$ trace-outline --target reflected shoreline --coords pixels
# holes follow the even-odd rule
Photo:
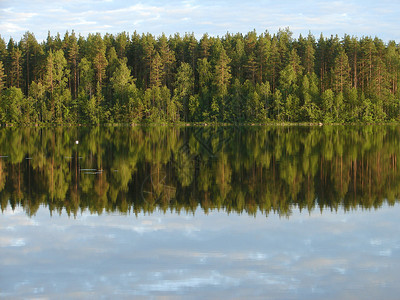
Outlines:
[[[335,208],[325,207],[324,208],[316,207],[312,209],[303,209],[295,205],[289,208],[285,214],[281,214],[276,211],[268,211],[266,215],[263,211],[259,210],[250,214],[246,212],[232,211],[227,212],[224,208],[220,209],[208,209],[207,213],[201,205],[196,208],[188,210],[186,208],[182,208],[178,211],[174,206],[167,210],[156,208],[150,212],[128,210],[124,212],[117,210],[104,210],[100,212],[92,211],[87,207],[73,213],[73,214],[65,208],[50,209],[48,205],[42,204],[36,209],[35,213],[27,215],[27,210],[21,205],[17,204],[15,207],[10,204],[2,209],[2,214],[11,214],[18,213],[20,209],[30,218],[35,218],[39,211],[48,211],[50,218],[66,215],[69,218],[77,218],[90,215],[91,216],[114,216],[118,217],[122,216],[139,218],[162,214],[163,215],[177,215],[194,217],[200,214],[201,215],[208,216],[215,213],[220,214],[225,214],[228,216],[239,216],[246,214],[255,218],[259,218],[262,217],[266,219],[272,215],[279,217],[279,219],[290,219],[293,215],[300,216],[311,216],[329,214],[337,214],[342,213],[346,214],[372,212],[380,210],[384,208],[393,208],[398,207],[398,202],[389,205],[387,202],[383,202],[379,207],[371,207],[367,208],[360,206],[348,209],[341,205]]]

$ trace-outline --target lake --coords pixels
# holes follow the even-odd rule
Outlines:
[[[400,244],[400,163],[397,159],[400,149],[400,126],[263,126],[111,127],[1,128],[0,136],[0,298],[10,299],[21,298],[109,298],[128,299],[137,298],[244,299],[249,298],[274,299],[397,299],[399,294]]]

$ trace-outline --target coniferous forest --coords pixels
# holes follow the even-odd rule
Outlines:
[[[379,38],[343,36],[315,37],[311,34],[305,37],[301,35],[296,39],[288,28],[272,34],[267,31],[259,35],[254,31],[244,34],[227,34],[222,37],[211,37],[205,33],[199,40],[192,34],[155,37],[151,34],[129,34],[125,32],[115,35],[90,34],[86,37],[67,32],[64,36],[49,34],[47,40],[39,43],[33,33],[26,32],[19,42],[10,39],[7,43],[0,35],[0,124],[90,124],[159,122],[166,123],[189,122],[223,122],[227,123],[268,122],[322,122],[326,123],[389,122],[400,120],[400,47],[393,41],[386,43]]]

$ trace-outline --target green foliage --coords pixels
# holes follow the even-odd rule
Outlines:
[[[27,32],[18,44],[11,37],[7,45],[0,37],[0,94],[11,87],[20,88],[24,96],[17,106],[30,115],[24,121],[11,119],[9,114],[1,112],[3,123],[84,123],[97,124],[111,122],[125,123],[154,121],[167,122],[266,122],[383,122],[400,120],[400,51],[395,42],[384,43],[378,38],[364,37],[360,39],[346,35],[341,40],[337,35],[326,39],[322,34],[317,41],[311,34],[295,39],[287,27],[272,35],[266,32],[259,35],[254,31],[244,34],[228,34],[223,37],[210,37],[206,34],[198,41],[193,34],[155,37],[149,33],[140,35],[136,32],[131,36],[124,32],[116,35],[89,34],[87,38],[66,32],[63,39],[57,34],[54,38],[49,34],[47,40],[41,44],[37,42],[33,33]]]
[[[1,108],[1,113],[0,117],[1,117],[3,123],[14,123],[19,124],[23,122],[22,115],[22,106],[25,101],[25,98],[20,88],[11,87],[2,92],[1,98],[1,102],[0,106]]]
[[[69,74],[69,70],[67,67],[67,61],[64,56],[64,52],[61,50],[57,50],[54,54],[51,49],[46,63],[46,72],[44,81],[49,98],[50,105],[51,119],[53,122],[62,123],[64,117],[65,111],[70,105],[71,99],[71,95],[67,87],[68,80]]]
[[[136,119],[140,118],[140,108],[138,92],[132,76],[131,77],[131,72],[127,66],[125,58],[119,62],[119,65],[114,72],[110,80],[113,92],[113,107],[110,109],[114,108],[113,119],[114,122],[126,123],[130,123]]]
[[[5,80],[6,76],[4,72],[3,62],[1,60],[0,62],[0,96],[1,94],[1,93],[5,85]]]
[[[324,122],[328,122],[329,123],[334,121],[334,104],[335,96],[332,90],[330,89],[327,90],[323,92],[321,99],[322,97],[322,102],[323,116]]]
[[[189,113],[192,117],[195,113],[193,103],[190,103],[190,98],[193,94],[193,83],[194,85],[193,76],[193,72],[191,68],[190,64],[183,62],[178,68],[176,77],[174,95],[176,102],[178,102],[178,106],[180,109],[181,120],[189,121]]]

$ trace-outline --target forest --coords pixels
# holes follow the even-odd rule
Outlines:
[[[18,43],[10,38],[8,44],[0,35],[0,124],[93,124],[122,123],[126,124],[153,123],[207,122],[212,123],[320,123],[357,123],[400,122],[400,49],[394,40],[386,43],[377,37],[332,36],[316,38],[311,34],[294,38],[290,29],[286,28],[272,34],[267,31],[261,34],[251,31],[244,35],[240,33],[214,37],[204,34],[199,40],[192,34],[163,35],[156,37],[149,33],[90,34],[86,37],[67,32],[64,36],[48,34],[47,40],[39,43],[32,32],[26,32]]]
[[[2,211],[20,206],[30,216],[34,215],[41,206],[46,206],[51,213],[65,213],[74,216],[85,210],[95,214],[114,212],[135,214],[172,211],[193,214],[199,209],[207,213],[214,210],[220,210],[231,213],[267,216],[274,213],[288,218],[294,209],[309,212],[316,210],[348,211],[358,209],[377,209],[383,206],[399,204],[400,199],[400,176],[399,143],[400,131],[398,126],[362,125],[351,126],[227,126],[220,130],[221,126],[188,127],[184,126],[137,126],[133,127],[111,126],[75,126],[68,128],[19,127],[3,128],[0,133],[0,206]]]

